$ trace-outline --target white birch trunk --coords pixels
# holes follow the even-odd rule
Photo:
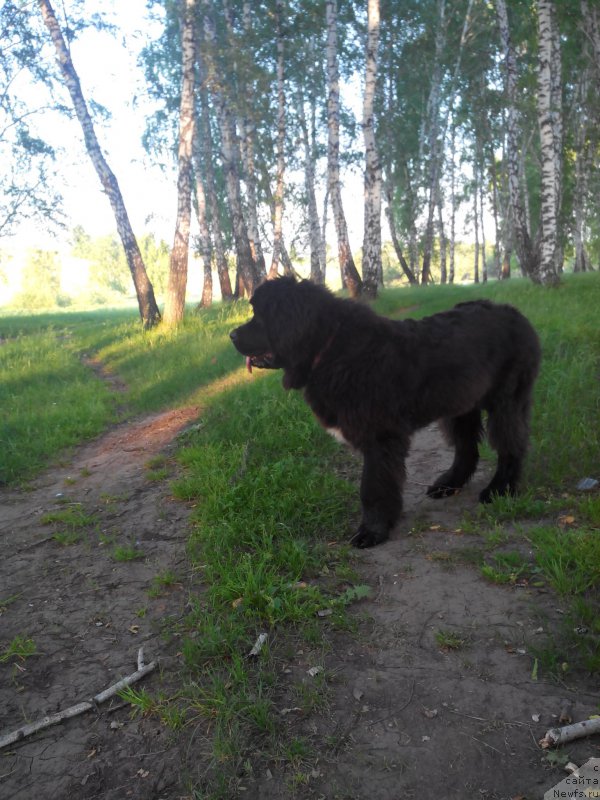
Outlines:
[[[585,68],[579,82],[577,94],[577,122],[575,128],[575,182],[574,205],[574,229],[573,234],[575,249],[575,257],[574,272],[586,271],[589,265],[585,242],[585,233],[588,198],[588,183],[592,160],[592,147],[589,138],[589,121],[588,107],[590,87],[589,69]]]
[[[315,156],[309,136],[308,128],[304,106],[304,100],[302,90],[300,86],[297,97],[297,111],[304,153],[304,172],[309,230],[310,257],[311,269],[311,280],[319,284],[324,283],[324,266],[321,262],[322,250],[321,233],[315,189]]]
[[[251,296],[259,283],[260,279],[251,249],[246,221],[244,216],[239,175],[240,151],[234,117],[220,86],[223,78],[216,75],[216,67],[213,61],[207,57],[208,82],[213,92],[221,136],[222,165],[224,170],[227,196],[236,251],[238,274],[248,295]],[[215,52],[217,45],[215,28],[212,16],[212,0],[203,0],[204,20],[204,34],[207,46],[207,52]],[[239,296],[239,280],[236,291]]]
[[[486,284],[488,277],[487,273],[486,252],[486,241],[484,223],[484,202],[483,179],[483,167],[482,170],[479,188],[479,205],[480,219],[481,241],[481,265],[482,263],[481,276],[482,282]]]
[[[381,208],[382,174],[381,165],[375,139],[374,112],[374,105],[377,77],[377,55],[380,23],[379,0],[368,0],[368,18],[365,87],[363,102],[363,131],[365,146],[365,159],[364,190],[365,201],[364,214],[363,263],[363,291],[365,296],[372,299],[376,297],[380,274],[382,273],[381,250]]]
[[[269,276],[273,277],[277,275],[283,242],[283,217],[285,162],[285,138],[286,130],[284,76],[284,39],[282,29],[282,0],[276,0],[277,54],[276,68],[277,84],[277,133],[276,144],[277,154],[276,181],[274,197],[273,220],[273,246],[272,261]]]
[[[247,226],[249,241],[259,280],[263,280],[266,276],[266,264],[260,237],[258,221],[258,201],[255,159],[255,127],[251,116],[254,105],[255,89],[253,81],[249,78],[244,84],[244,106],[251,109],[250,114],[244,114],[240,120],[241,146],[241,153],[244,166],[244,181],[246,188]],[[243,7],[243,24],[246,35],[250,36],[252,29],[252,14],[251,3],[245,0]],[[226,21],[229,32],[231,47],[236,48],[230,11],[228,4],[226,10]]]
[[[79,79],[53,9],[49,0],[37,0],[45,26],[49,32],[56,50],[59,67],[72,101],[75,112],[83,132],[86,149],[112,207],[118,231],[124,250],[136,292],[141,319],[145,328],[152,327],[160,321],[160,313],[156,302],[152,285],[148,277],[140,250],[129,219],[118,182],[103,154],[84,98]]]
[[[593,63],[598,77],[600,78],[600,9],[597,4],[596,0],[581,0],[581,5],[583,21],[583,28],[589,40],[592,50],[591,54]]]
[[[531,242],[530,229],[527,223],[519,182],[520,167],[519,162],[519,116],[517,108],[518,92],[518,76],[516,56],[511,40],[507,9],[505,0],[495,0],[497,16],[504,55],[505,77],[505,86],[507,105],[506,140],[506,153],[509,193],[517,253],[523,274],[532,276],[537,270],[537,257]]]
[[[342,201],[340,177],[339,152],[340,148],[339,137],[339,76],[337,50],[337,0],[326,0],[327,46],[327,71],[328,93],[327,113],[328,121],[328,174],[329,196],[333,214],[337,237],[339,262],[343,285],[347,288],[353,298],[359,296],[362,290],[362,283],[352,256]]]
[[[474,163],[474,180],[473,203],[474,244],[474,283],[479,284],[479,219],[478,206],[479,180],[477,167]]]
[[[440,190],[437,201],[438,219],[438,231],[440,254],[440,284],[447,284],[447,242],[444,225],[443,214],[443,198]]]
[[[179,123],[178,168],[177,193],[177,213],[173,246],[171,251],[169,275],[165,300],[164,321],[167,326],[177,325],[184,317],[188,266],[192,187],[192,146],[194,131],[194,71],[195,57],[194,20],[195,0],[184,0],[182,26],[182,76]]]
[[[433,248],[435,202],[437,187],[439,166],[438,161],[440,126],[440,107],[442,72],[442,57],[446,41],[446,33],[445,0],[438,0],[438,20],[436,32],[434,62],[427,111],[428,124],[426,129],[428,144],[428,161],[429,165],[428,174],[427,193],[428,197],[427,216],[423,250],[423,259],[421,275],[421,284],[427,284],[430,280],[431,261]]]
[[[541,228],[539,268],[534,278],[543,285],[555,285],[558,281],[559,266],[558,262],[559,246],[558,228],[559,218],[560,172],[559,153],[562,152],[561,125],[557,120],[562,118],[562,109],[555,106],[557,98],[554,72],[557,66],[555,62],[556,57],[554,9],[552,0],[538,0],[537,7],[538,31],[538,117],[540,140],[541,159],[540,224]]]
[[[327,230],[329,206],[329,185],[328,182],[325,188],[325,194],[323,200],[321,235],[321,261],[323,276],[323,283],[326,283],[327,263]]]
[[[498,173],[496,165],[493,144],[490,143],[489,150],[492,184],[492,211],[494,223],[494,273],[496,278],[501,278],[501,261],[500,246],[501,236],[499,216],[499,207],[500,201],[498,187]]]
[[[450,242],[449,271],[448,282],[453,285],[455,277],[455,262],[456,240],[456,212],[457,208],[456,189],[456,174],[455,159],[456,155],[455,151],[456,147],[456,127],[453,120],[451,131],[450,174],[451,208],[450,235]]]
[[[245,187],[247,226],[247,233],[251,251],[260,281],[266,276],[266,264],[259,233],[258,218],[257,186],[254,148],[255,142],[254,125],[248,116],[239,119],[241,157],[243,165],[243,180]]]
[[[434,224],[434,215],[438,184],[442,167],[444,144],[455,95],[463,52],[471,23],[471,16],[474,0],[469,0],[466,11],[457,55],[448,92],[447,109],[443,120],[440,115],[441,85],[442,75],[441,62],[446,42],[446,21],[445,0],[439,0],[439,19],[435,49],[435,60],[429,104],[430,123],[429,128],[429,147],[430,153],[428,190],[428,211],[424,245],[422,274],[421,279],[422,283],[428,283],[433,244]]]
[[[195,124],[192,150],[194,181],[194,188],[196,203],[196,208],[199,231],[199,245],[203,263],[203,289],[200,307],[209,307],[212,303],[212,248],[209,221],[208,220],[206,194],[203,182],[201,147],[198,125]]]
[[[205,70],[201,57],[198,61],[199,79],[199,94],[201,111],[199,122],[201,130],[201,138],[208,203],[217,271],[223,301],[232,301],[233,294],[220,220],[220,210],[215,185],[215,178],[212,160],[213,156],[213,144],[207,93],[205,85]]]

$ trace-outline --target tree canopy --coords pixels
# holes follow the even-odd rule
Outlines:
[[[185,0],[150,0],[147,8],[155,21],[141,51],[148,111],[143,145],[158,164],[181,162],[182,130],[195,127],[185,152],[198,234],[192,244],[205,260],[207,288],[212,263],[217,267],[223,298],[251,292],[269,269],[293,273],[297,268],[289,254],[304,256],[314,280],[325,280],[332,260],[326,244],[336,234],[342,283],[355,293],[361,292],[361,252],[347,252],[344,212],[363,210],[363,198],[346,193],[344,183],[349,168],[365,172],[364,277],[370,295],[382,279],[381,212],[401,271],[412,282],[453,281],[460,223],[466,219],[476,244],[470,278],[508,277],[511,265],[540,283],[555,284],[563,268],[590,269],[600,257],[600,219],[598,211],[600,104],[600,8],[589,0],[492,0],[408,0],[402,4],[385,0],[339,3],[335,0]],[[5,233],[24,215],[56,216],[61,207],[49,176],[61,166],[52,148],[28,128],[30,116],[45,113],[18,96],[18,76],[23,69],[50,90],[57,79],[36,15],[19,3],[5,3],[0,14],[5,90],[2,97],[3,205],[0,209],[0,232]],[[71,38],[88,23],[83,4],[64,3]],[[238,272],[229,276],[229,253],[233,256]],[[192,123],[182,124],[184,110]]]

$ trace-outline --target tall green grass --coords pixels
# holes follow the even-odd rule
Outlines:
[[[326,546],[326,541],[347,539],[356,493],[353,487],[332,472],[327,461],[335,445],[315,424],[297,396],[284,394],[271,375],[250,385],[236,387],[214,403],[204,422],[179,455],[186,475],[172,486],[175,497],[198,501],[194,514],[195,527],[188,546],[193,563],[202,564],[208,601],[219,619],[228,618],[227,630],[218,639],[220,654],[239,652],[241,634],[247,644],[262,625],[268,628],[280,622],[297,622],[313,617],[326,601],[317,582],[298,588],[298,583],[319,574],[327,564],[339,558],[339,549]],[[193,649],[195,660],[215,656],[214,615],[202,613],[194,622],[194,630],[201,632]]]
[[[183,474],[172,486],[173,494],[194,506],[188,554],[199,588],[189,599],[189,612],[174,631],[186,669],[176,698],[133,697],[139,708],[152,708],[175,730],[204,718],[213,740],[214,767],[201,787],[192,787],[206,797],[232,796],[249,736],[257,750],[293,765],[308,746],[301,740],[288,741],[272,702],[277,681],[271,650],[274,642],[291,650],[294,636],[318,651],[327,626],[347,624],[343,607],[366,594],[353,572],[343,543],[357,521],[357,487],[341,477],[335,467],[339,449],[315,421],[298,392],[283,392],[279,373],[256,373],[243,379],[243,361],[228,341],[228,331],[250,315],[248,305],[243,302],[190,315],[177,330],[142,332],[135,315],[121,312],[0,320],[0,365],[3,450],[22,458],[11,463],[8,480],[30,473],[78,437],[93,435],[114,418],[114,398],[80,359],[82,353],[95,356],[129,387],[119,402],[135,414],[186,403],[200,404],[200,423],[183,436],[178,456]],[[426,316],[463,300],[486,297],[518,306],[532,321],[540,334],[544,356],[536,389],[527,483],[560,493],[585,474],[598,475],[598,385],[600,275],[584,275],[565,280],[560,289],[549,291],[522,281],[474,287],[423,287],[385,291],[377,302],[378,311],[394,316]],[[580,537],[542,526],[530,535],[539,567],[560,592],[569,592],[563,573],[574,569],[580,581],[576,616],[592,631],[585,662],[592,668],[598,663],[597,626],[590,621],[598,606],[589,596],[598,586],[598,571],[587,556],[597,556],[596,531],[588,526]],[[246,657],[259,632],[270,634],[257,659]],[[28,407],[21,424],[10,427],[18,406]],[[48,436],[44,448],[35,434],[41,419]],[[597,509],[589,504],[585,518],[597,525]],[[538,502],[528,496],[528,509]],[[549,513],[542,501],[540,515]],[[234,373],[235,381],[221,380]]]
[[[600,466],[600,394],[598,383],[600,360],[600,276],[593,273],[565,277],[560,287],[550,290],[521,279],[468,286],[419,287],[385,292],[377,304],[378,310],[391,316],[423,317],[449,307],[457,302],[482,297],[515,305],[530,319],[539,334],[542,346],[542,367],[535,389],[532,419],[532,440],[528,461],[526,480],[540,486],[554,487],[568,485],[587,474],[596,474]]]
[[[34,474],[61,450],[99,433],[113,418],[113,402],[108,388],[87,369],[74,355],[67,341],[56,331],[49,329],[18,336],[0,345],[0,482],[5,483]]]
[[[175,332],[159,328],[144,334],[134,310],[120,310],[0,317],[0,362],[3,459],[2,480],[13,480],[37,470],[63,448],[86,436],[95,435],[113,419],[113,402],[91,371],[78,364],[81,353],[93,355],[127,384],[128,392],[118,400],[134,414],[201,401],[204,389],[242,366],[242,359],[230,345],[227,332],[250,314],[246,302],[219,305],[188,317]],[[384,315],[424,317],[462,300],[484,297],[517,305],[531,320],[540,334],[543,348],[542,372],[536,386],[532,441],[527,480],[541,486],[555,486],[593,472],[598,466],[600,402],[597,381],[600,346],[600,278],[595,274],[566,277],[559,289],[547,290],[520,279],[483,285],[403,288],[383,292],[375,307]]]
[[[202,399],[202,389],[232,372],[243,367],[244,360],[232,347],[228,335],[230,330],[248,316],[247,303],[242,302],[228,305],[217,305],[196,315],[190,312],[181,325],[172,331],[161,327],[145,332],[141,330],[137,318],[113,325],[110,319],[104,321],[102,327],[85,334],[76,328],[74,332],[81,346],[92,352],[126,383],[128,388],[127,401],[134,413],[156,411],[166,407],[197,403]]]
[[[68,447],[98,434],[116,419],[116,407],[127,407],[130,415],[201,401],[203,390],[213,382],[242,367],[243,360],[230,345],[227,332],[247,315],[246,303],[212,308],[199,317],[192,315],[175,332],[159,329],[144,334],[134,311],[116,310],[0,317],[0,482],[11,482],[32,476]],[[84,356],[94,357],[125,383],[127,390],[117,397],[83,360]]]

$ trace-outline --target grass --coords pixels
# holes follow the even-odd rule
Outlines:
[[[430,287],[418,287],[387,292],[377,304],[378,310],[394,317],[396,309],[414,306],[408,314],[412,317],[422,317],[446,308],[456,302],[482,297],[515,305],[530,319],[540,336],[543,354],[542,369],[536,385],[532,426],[532,437],[535,446],[531,448],[526,477],[535,481],[537,486],[556,486],[568,480],[573,482],[597,470],[600,445],[600,395],[597,384],[600,349],[600,327],[597,322],[600,305],[600,278],[597,274],[589,273],[581,276],[566,276],[559,288],[550,291],[526,281],[517,279],[502,283],[492,282],[485,285]]]
[[[519,552],[496,552],[491,557],[492,564],[487,563],[483,564],[480,569],[483,576],[492,583],[501,584],[515,584],[520,577],[529,570],[529,564]]]
[[[180,692],[170,698],[131,693],[129,701],[142,713],[155,713],[172,728],[203,726],[213,746],[213,765],[201,786],[193,787],[198,797],[229,797],[244,771],[246,745],[251,739],[253,751],[288,765],[294,781],[302,782],[302,766],[313,758],[309,744],[286,729],[272,702],[278,687],[277,653],[302,647],[322,653],[324,630],[350,625],[346,607],[367,595],[343,545],[357,519],[357,485],[338,476],[335,469],[337,446],[320,430],[299,394],[283,392],[279,375],[255,373],[252,381],[243,380],[242,361],[228,342],[228,331],[249,315],[246,302],[212,308],[189,318],[176,330],[142,332],[134,315],[123,312],[0,319],[0,377],[13,380],[0,389],[3,480],[14,481],[28,477],[72,443],[99,432],[121,413],[136,414],[202,401],[201,420],[179,440],[180,477],[172,484],[172,494],[193,506],[192,529],[187,548],[189,567],[204,590],[189,598],[187,617],[170,627],[183,663]],[[481,535],[481,545],[456,554],[494,582],[508,585],[540,577],[555,589],[568,609],[567,627],[586,632],[555,639],[536,655],[535,668],[562,674],[577,667],[600,669],[600,627],[598,614],[600,511],[597,494],[581,496],[572,493],[579,478],[597,475],[600,445],[598,384],[600,276],[592,274],[566,278],[558,290],[546,290],[521,280],[472,287],[423,287],[386,291],[377,302],[378,311],[394,316],[424,316],[479,295],[516,305],[530,318],[540,334],[544,356],[535,396],[531,451],[524,480],[530,490],[513,500],[499,499],[466,521],[464,531]],[[83,352],[98,359],[129,388],[116,399],[81,361]],[[455,632],[437,631],[438,646],[455,651],[468,642]],[[161,595],[177,582],[176,575],[164,573],[150,586],[150,598]],[[149,480],[160,480],[170,473],[169,464],[158,458],[147,465]],[[508,549],[510,541],[526,537],[533,549],[533,562]],[[143,556],[133,547],[116,548],[110,540],[113,558],[128,560]],[[261,631],[268,639],[257,658],[246,657]],[[78,526],[55,516],[50,522],[76,534]],[[318,705],[324,694],[306,691],[307,703]],[[43,437],[32,436],[40,418],[44,421]],[[13,411],[22,397],[28,416]],[[50,397],[55,416],[46,417]]]
[[[53,533],[53,539],[60,544],[64,546],[70,546],[78,543],[82,540],[84,530],[96,524],[98,519],[93,515],[87,513],[79,503],[74,503],[63,507],[57,510],[45,514],[40,517],[41,524],[57,526],[60,528]]]
[[[115,421],[125,407],[130,415],[198,402],[201,390],[241,367],[242,359],[229,344],[228,331],[247,315],[247,304],[240,303],[208,309],[201,317],[191,316],[175,332],[159,329],[144,333],[133,311],[120,310],[0,317],[0,483],[11,483],[31,477],[70,446],[97,435]],[[129,388],[122,396],[114,393],[83,361],[83,356],[99,358],[109,372],[117,374]]]
[[[435,640],[440,649],[447,651],[455,651],[463,648],[467,643],[467,639],[453,631],[445,630],[440,630],[435,632]]]
[[[140,559],[144,557],[144,552],[133,546],[129,545],[121,545],[115,547],[112,552],[112,559],[118,562],[126,562]]]
[[[100,433],[113,418],[113,402],[109,391],[77,358],[69,344],[61,339],[62,333],[52,327],[42,331],[18,334],[4,342],[0,348],[0,445],[2,454],[0,462],[0,483],[6,483],[32,475],[63,449]],[[4,335],[4,328],[0,323],[0,332]]]
[[[37,650],[34,640],[20,636],[16,636],[3,650],[0,650],[0,663],[5,663],[13,659],[23,661],[36,654]]]
[[[42,524],[59,524],[70,529],[82,529],[94,524],[97,520],[95,516],[87,513],[84,510],[79,504],[75,504],[66,508],[44,514],[41,518]]]

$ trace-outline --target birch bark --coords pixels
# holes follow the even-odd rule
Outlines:
[[[283,241],[283,233],[282,229],[283,219],[285,160],[285,139],[286,129],[284,75],[284,40],[282,28],[282,0],[276,0],[275,6],[276,12],[276,38],[277,58],[276,65],[277,87],[277,130],[276,145],[277,155],[276,182],[274,196],[273,221],[273,248],[271,268],[269,273],[270,277],[277,276]]]
[[[188,266],[192,187],[192,147],[194,132],[195,112],[194,89],[195,79],[194,75],[195,55],[194,20],[195,0],[184,0],[182,11],[182,77],[179,124],[177,199],[177,213],[173,246],[171,251],[169,275],[165,299],[164,321],[167,326],[174,326],[181,322],[184,316]]]
[[[240,151],[234,116],[225,97],[220,78],[213,58],[207,58],[208,82],[213,93],[221,136],[222,165],[224,170],[227,196],[236,251],[238,273],[246,291],[250,297],[260,282],[260,278],[251,249],[247,226],[243,210],[239,173]],[[217,50],[216,32],[212,16],[212,0],[203,0],[204,20],[204,34],[208,52],[213,53]]]
[[[298,93],[297,104],[297,110],[304,152],[304,166],[305,188],[307,199],[307,212],[308,216],[311,272],[311,280],[319,284],[324,283],[325,268],[321,262],[322,252],[321,232],[318,211],[315,189],[315,163],[316,155],[311,145],[305,111],[303,93],[300,86]]]
[[[445,0],[438,0],[438,21],[436,30],[434,62],[428,105],[428,123],[424,129],[424,137],[427,136],[429,165],[427,189],[428,201],[428,208],[423,250],[423,260],[421,274],[421,284],[428,284],[431,279],[431,261],[433,248],[435,201],[438,178],[438,157],[440,126],[440,109],[442,70],[442,55],[446,40],[446,29]]]
[[[382,271],[381,250],[381,210],[382,170],[375,138],[374,107],[377,79],[377,56],[380,22],[379,0],[368,0],[368,15],[365,87],[363,102],[363,131],[365,146],[365,160],[364,191],[365,197],[363,251],[363,294],[372,300],[376,297]]]
[[[496,10],[502,46],[504,53],[505,86],[507,105],[506,140],[506,153],[509,194],[517,254],[523,274],[531,276],[537,271],[537,257],[532,244],[519,184],[519,116],[517,108],[518,78],[516,55],[511,40],[507,9],[505,0],[495,0]]]
[[[38,0],[42,18],[49,32],[56,50],[59,67],[83,133],[86,149],[112,207],[118,231],[124,250],[135,288],[140,314],[144,328],[149,328],[160,322],[161,316],[155,298],[152,285],[148,277],[140,250],[129,219],[118,182],[103,154],[84,98],[79,79],[53,9],[49,0]]]
[[[201,147],[198,124],[195,124],[192,151],[194,180],[194,187],[199,233],[200,252],[202,257],[204,278],[202,296],[199,307],[209,307],[212,303],[212,249],[210,229],[207,212],[206,194],[203,183]]]
[[[589,175],[592,161],[592,145],[589,135],[588,99],[590,89],[589,70],[585,68],[578,83],[577,96],[577,124],[575,130],[575,184],[574,207],[574,229],[575,261],[574,268],[575,272],[587,271],[589,264],[585,241],[585,229],[587,213]]]
[[[215,185],[215,180],[213,164],[213,141],[210,120],[205,71],[203,60],[198,58],[200,113],[199,123],[201,130],[201,142],[203,150],[203,164],[206,188],[216,263],[222,299],[226,301],[232,300],[233,294],[220,220],[220,210]]]
[[[327,106],[328,132],[328,174],[329,196],[333,214],[337,237],[339,261],[343,285],[347,288],[352,297],[358,297],[362,290],[362,282],[357,270],[352,256],[342,201],[341,192],[339,154],[340,147],[339,136],[339,74],[337,50],[337,0],[326,0],[328,101]]]
[[[562,112],[556,84],[561,80],[555,73],[560,67],[560,58],[556,61],[561,48],[557,47],[553,4],[552,0],[538,0],[537,7],[538,35],[538,119],[540,138],[541,161],[540,218],[540,257],[538,269],[532,278],[543,285],[554,285],[558,284],[559,264],[559,247],[558,226],[559,222],[561,173],[560,156],[562,149]]]
[[[446,19],[445,0],[438,0],[438,25],[436,36],[433,77],[428,108],[429,130],[428,136],[429,146],[429,166],[427,190],[428,194],[428,213],[424,240],[421,282],[425,285],[430,279],[430,268],[433,243],[435,206],[443,158],[443,149],[450,117],[452,111],[463,53],[472,20],[471,17],[474,0],[468,0],[458,51],[448,91],[447,109],[443,120],[440,115],[442,68],[442,58],[446,43]]]

